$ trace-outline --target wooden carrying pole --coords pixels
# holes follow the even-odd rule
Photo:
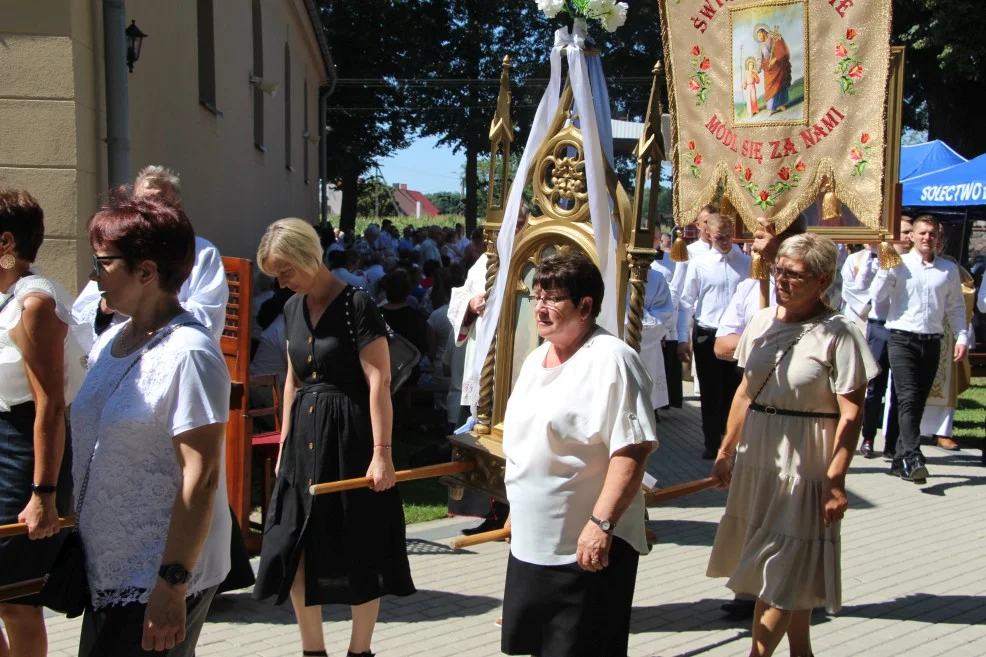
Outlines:
[[[0,525],[0,538],[6,538],[21,535],[25,535],[29,532],[26,523],[14,523],[16,524]],[[75,525],[75,517],[68,517],[66,518],[59,518],[59,526],[61,530]]]
[[[647,505],[658,504],[716,487],[719,483],[719,479],[712,477],[668,487],[653,491],[645,495],[645,501]],[[507,529],[500,529],[454,539],[449,543],[451,548],[458,549],[509,538],[512,533]]]
[[[36,578],[2,586],[0,586],[0,603],[39,593],[45,584],[46,578]]]
[[[397,483],[418,479],[437,477],[453,474],[469,472],[476,468],[476,464],[471,461],[460,461],[451,463],[439,464],[395,472]],[[368,476],[351,479],[312,485],[309,489],[310,495],[319,495],[346,491],[370,487],[371,480]]]

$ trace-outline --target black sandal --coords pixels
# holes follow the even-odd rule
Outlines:
[[[326,650],[303,650],[303,657],[328,657]]]
[[[368,651],[361,653],[356,653],[347,650],[347,657],[375,657],[374,653]]]

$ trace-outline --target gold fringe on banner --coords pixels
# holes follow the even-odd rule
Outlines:
[[[770,275],[770,264],[764,259],[760,253],[753,252],[750,271],[750,278],[757,280],[768,280]]]
[[[687,244],[683,238],[684,237],[678,237],[673,243],[671,251],[671,260],[675,262],[687,262],[688,260]]]
[[[737,217],[737,211],[728,197],[724,192],[720,202],[720,215],[734,219]]]
[[[879,260],[881,269],[890,269],[898,266],[902,264],[902,259],[892,245],[885,241],[880,244]]]

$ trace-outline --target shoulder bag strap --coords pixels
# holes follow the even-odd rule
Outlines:
[[[144,347],[138,355],[128,366],[113,388],[107,400],[111,398],[128,375],[139,362],[149,351],[162,342],[179,328],[189,326],[197,326],[205,329],[203,324],[197,321],[190,321],[173,325],[164,333],[159,336]],[[89,476],[91,467],[95,453],[95,442],[88,460],[83,480],[80,488],[76,505],[76,514],[77,523],[81,512],[89,480]],[[109,345],[107,348],[111,349],[113,345]]]
[[[781,357],[776,361],[755,395],[752,399],[752,403],[757,403],[757,399],[771,379],[777,368],[796,344],[816,327],[823,323],[835,313],[831,311],[822,317],[819,321],[805,329],[785,350]]]

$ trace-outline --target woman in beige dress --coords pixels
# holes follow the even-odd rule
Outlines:
[[[718,529],[707,573],[711,577],[730,577],[727,586],[736,592],[757,596],[750,656],[769,657],[787,633],[792,657],[810,657],[810,615],[813,608],[824,605],[831,613],[841,608],[840,522],[848,505],[844,480],[859,438],[866,384],[879,370],[854,322],[825,305],[825,294],[835,277],[838,251],[830,239],[807,233],[784,241],[771,272],[775,279],[778,306],[759,311],[746,329],[735,352],[745,375],[732,403],[725,436],[711,474],[730,487],[726,509]]]

